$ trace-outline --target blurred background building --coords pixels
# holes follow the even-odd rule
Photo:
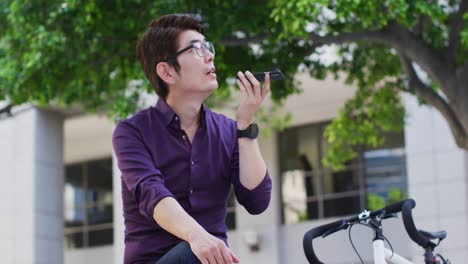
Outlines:
[[[414,97],[402,95],[408,116],[404,131],[388,135],[385,145],[378,149],[360,149],[358,158],[347,164],[346,170],[334,172],[324,167],[320,162],[328,147],[323,135],[325,126],[335,117],[338,110],[355,90],[331,79],[319,82],[299,74],[304,92],[287,98],[284,111],[292,112],[292,125],[283,132],[274,132],[260,138],[261,148],[273,181],[272,199],[268,210],[259,216],[251,216],[230,197],[227,219],[230,246],[243,263],[307,263],[302,250],[302,237],[308,229],[360,211],[369,206],[368,201],[382,197],[387,199],[409,197],[416,200],[417,205],[413,214],[418,227],[429,231],[448,230],[448,238],[442,244],[442,252],[456,264],[468,259],[468,167],[468,154],[456,146],[445,120],[433,109],[418,104]],[[122,213],[120,174],[113,158],[111,139],[114,124],[104,116],[79,114],[24,105],[12,109],[12,116],[0,116],[0,173],[2,181],[0,196],[0,255],[3,263],[45,263],[49,264],[100,263],[122,263],[124,228]],[[347,232],[340,232],[316,243],[318,254],[326,263],[355,263],[359,261],[349,242]],[[414,246],[406,234],[400,219],[392,219],[384,222],[384,232],[400,254],[422,261],[422,251]],[[371,261],[371,231],[357,226],[352,232],[353,240],[364,259]],[[234,113],[231,109],[223,109],[224,114],[232,117]]]

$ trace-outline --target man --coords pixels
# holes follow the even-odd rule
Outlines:
[[[250,72],[238,73],[238,84],[241,94],[240,105],[236,115],[236,122],[212,111],[203,105],[204,100],[218,87],[214,62],[215,51],[213,45],[205,39],[200,22],[191,15],[166,15],[152,22],[137,44],[137,53],[146,75],[159,97],[157,105],[141,111],[118,124],[113,134],[113,146],[122,175],[122,193],[125,224],[125,263],[239,263],[238,259],[227,245],[225,221],[228,195],[232,185],[238,202],[252,214],[259,214],[268,207],[271,191],[271,182],[256,139],[259,130],[252,123],[255,113],[269,91],[268,75],[263,88]]]

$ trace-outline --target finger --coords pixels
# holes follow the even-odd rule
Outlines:
[[[240,79],[236,79],[237,85],[238,85],[240,90],[241,96],[246,97],[248,97],[248,94],[246,90],[247,90],[244,85]]]
[[[265,82],[264,86],[262,90],[262,96],[261,94],[262,100],[266,97],[266,96],[270,90],[270,76],[271,75],[267,74],[265,76]]]
[[[241,81],[246,89],[247,95],[248,93],[249,98],[253,96],[252,85],[246,78],[244,74],[243,73],[239,71],[238,74],[238,76]]]
[[[221,248],[217,248],[217,249],[214,253],[214,257],[216,262],[214,263],[220,264],[224,264],[225,262],[224,263],[224,258],[221,251],[222,250]]]
[[[232,260],[231,255],[226,246],[223,246],[223,247],[221,251],[224,262],[222,263],[231,264],[233,263],[233,258]]]
[[[227,248],[231,257],[233,262],[235,263],[239,263],[239,259],[238,258],[230,248]]]
[[[210,252],[207,256],[208,263],[211,264],[217,264],[218,262],[216,260],[215,256]]]
[[[224,246],[224,243],[220,241],[216,244],[216,247],[211,251],[213,256],[215,260],[216,261],[212,263],[223,264],[224,262],[223,255],[222,251]]]
[[[246,76],[240,71],[238,73],[238,81],[239,79],[245,88],[246,93],[249,97],[253,94],[252,91],[251,83],[247,80]]]
[[[253,88],[254,95],[258,98],[260,98],[261,93],[260,88],[260,84],[253,74],[249,71],[246,71],[246,77],[247,77],[249,82],[252,84]]]

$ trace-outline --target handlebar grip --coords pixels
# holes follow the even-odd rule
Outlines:
[[[407,203],[412,204],[410,203],[415,204],[414,200],[412,199],[407,199],[402,201],[388,205],[384,208],[386,214],[390,214],[397,213],[401,212],[402,210],[403,205]],[[412,208],[415,206],[413,205],[411,208]]]
[[[426,248],[431,245],[431,241],[425,237],[420,234],[415,225],[414,222],[412,215],[412,210],[415,206],[416,204],[414,200],[410,199],[406,200],[402,207],[402,216],[404,225],[407,232],[411,239],[419,245],[424,248]]]
[[[312,264],[323,264],[317,257],[314,251],[313,246],[313,239],[323,235],[326,232],[331,229],[333,229],[338,228],[338,227],[347,225],[346,221],[342,219],[331,223],[320,226],[317,227],[312,229],[307,232],[306,233],[303,238],[303,246],[304,252],[309,263]]]

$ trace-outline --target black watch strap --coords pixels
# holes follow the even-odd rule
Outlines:
[[[259,129],[257,124],[254,123],[250,125],[245,129],[243,130],[238,129],[237,132],[237,137],[240,138],[244,138],[255,139],[257,138],[259,133]]]

